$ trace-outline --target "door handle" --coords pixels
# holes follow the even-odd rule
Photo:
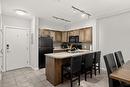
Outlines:
[[[8,44],[6,44],[6,51],[8,52],[12,51],[10,49],[10,45]]]
[[[6,47],[6,49],[9,49],[9,44],[7,44]]]

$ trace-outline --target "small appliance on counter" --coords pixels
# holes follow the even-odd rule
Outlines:
[[[78,43],[79,44],[72,44],[71,48],[82,49],[82,44]]]
[[[69,47],[71,45],[67,42],[63,42],[61,45],[61,48],[65,49]]]

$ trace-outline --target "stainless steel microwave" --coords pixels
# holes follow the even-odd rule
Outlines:
[[[69,36],[69,42],[72,43],[79,43],[79,36]]]

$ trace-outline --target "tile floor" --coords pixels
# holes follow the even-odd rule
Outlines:
[[[45,69],[43,69],[35,71],[33,69],[29,68],[20,68],[22,69],[18,69],[16,70],[10,71],[3,73],[3,79],[4,80],[0,81],[0,87],[54,87],[54,86],[49,83],[46,79],[45,73]],[[87,81],[84,80],[84,75],[81,76],[81,83],[80,87],[104,87],[108,87],[107,77],[106,73],[102,71],[100,75],[95,76],[94,75],[92,79],[88,77]],[[69,81],[65,81],[64,83],[57,86],[56,87],[70,87],[70,85]],[[77,84],[77,82],[74,82],[74,86],[72,87],[79,87]]]

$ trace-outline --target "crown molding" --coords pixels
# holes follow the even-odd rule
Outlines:
[[[95,17],[97,20],[106,18],[119,15],[126,13],[129,13],[130,12],[130,8],[126,9],[124,9],[116,11],[110,13],[106,13],[102,15],[97,16]]]

